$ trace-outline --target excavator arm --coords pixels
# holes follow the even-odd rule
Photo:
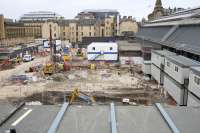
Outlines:
[[[69,103],[70,104],[78,97],[85,101],[89,104],[95,103],[95,100],[93,96],[89,96],[86,94],[82,92],[80,92],[77,88],[75,89],[74,90],[71,95]]]

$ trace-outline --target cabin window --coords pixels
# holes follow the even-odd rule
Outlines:
[[[94,50],[95,50],[95,47],[91,48]]]
[[[170,67],[170,62],[167,62],[167,66]]]
[[[178,68],[179,67],[175,66],[175,71],[178,72]]]
[[[110,50],[113,50],[112,46],[111,48],[110,46]]]
[[[194,82],[198,85],[200,84],[200,78],[199,78],[195,76],[194,78]]]

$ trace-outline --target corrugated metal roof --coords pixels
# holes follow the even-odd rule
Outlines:
[[[139,32],[136,34],[137,36],[144,37],[146,39],[150,39],[156,41],[161,41],[161,40],[164,36],[165,35],[166,35],[171,28],[171,26],[164,26],[162,27],[144,27],[140,28]]]
[[[200,31],[200,25],[198,24],[192,24],[190,25],[184,25],[180,26],[164,41],[162,41],[162,38],[169,32],[172,27],[170,26],[149,27],[142,27],[138,33],[137,32],[137,37],[145,38],[143,39],[145,40],[151,40],[154,42],[156,42],[166,46],[174,48],[178,50],[181,50],[199,55],[200,55],[200,39],[199,35]]]

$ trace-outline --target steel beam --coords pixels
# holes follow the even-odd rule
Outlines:
[[[169,127],[172,131],[174,133],[180,133],[180,131],[176,126],[168,114],[165,110],[160,103],[156,103],[155,105],[156,107],[159,111],[164,119],[167,123]]]
[[[61,108],[56,117],[51,125],[51,126],[48,131],[47,133],[56,133],[57,130],[64,115],[64,114],[68,107],[69,103],[65,102],[65,104],[64,102]]]
[[[110,106],[111,111],[110,109],[111,121],[111,129],[112,133],[117,133],[117,126],[116,119],[115,110],[114,103],[111,103]]]

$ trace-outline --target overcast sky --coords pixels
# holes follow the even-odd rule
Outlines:
[[[19,19],[20,16],[25,13],[32,11],[53,11],[63,16],[67,19],[75,18],[73,17],[79,12],[85,9],[117,9],[120,13],[121,15],[132,16],[139,20],[144,17],[148,17],[146,16],[152,11],[156,0],[1,0],[0,9],[0,14],[4,14],[5,17],[10,18]],[[168,8],[169,6],[174,8],[175,7],[184,7],[182,8],[195,7],[200,6],[200,0],[162,0],[163,4],[163,7]]]

